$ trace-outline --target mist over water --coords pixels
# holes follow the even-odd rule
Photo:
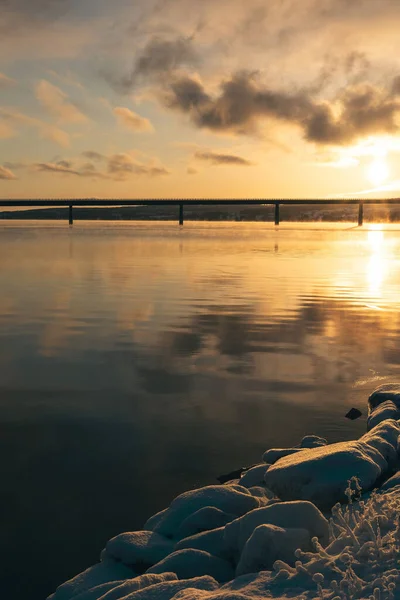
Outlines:
[[[62,223],[9,223],[0,224],[0,391],[1,559],[8,598],[42,599],[60,583],[96,561],[106,541],[122,531],[140,529],[147,517],[166,506],[174,496],[191,487],[215,483],[218,475],[259,461],[266,448],[294,445],[307,433],[322,435],[331,442],[356,438],[365,432],[366,397],[378,384],[399,380],[400,358],[400,245],[399,226],[282,224],[278,230],[268,223],[188,223],[181,229],[174,223],[76,223],[72,229]],[[343,417],[350,407],[358,407],[365,416],[354,423]]]

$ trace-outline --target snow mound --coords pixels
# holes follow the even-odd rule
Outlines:
[[[239,561],[241,554],[246,543],[253,533],[255,529],[261,525],[273,525],[287,529],[305,529],[308,531],[310,538],[316,537],[320,540],[322,544],[327,544],[329,540],[329,530],[328,521],[316,507],[309,502],[301,501],[295,502],[279,502],[253,511],[237,519],[225,527],[224,538],[225,547],[226,551],[236,563]]]
[[[236,515],[227,513],[215,507],[207,506],[190,515],[181,523],[176,532],[176,538],[181,539],[206,531],[222,527],[236,518]]]
[[[157,533],[149,531],[139,531],[123,533],[113,538],[107,542],[105,550],[102,555],[102,558],[111,558],[133,568],[137,572],[144,572],[151,566],[159,562],[173,551],[174,545],[171,541]]]
[[[330,509],[336,502],[345,501],[345,492],[348,481],[354,476],[358,477],[362,490],[368,490],[372,488],[380,476],[387,472],[396,462],[398,455],[398,439],[400,431],[400,424],[396,421],[390,420],[379,424],[374,429],[363,436],[357,441],[336,443],[331,445],[304,450],[298,454],[285,457],[269,468],[265,475],[265,483],[281,500],[293,500],[298,499],[309,500],[322,509]]]
[[[264,485],[264,476],[270,465],[265,464],[260,464],[255,466],[251,468],[241,477],[240,481],[240,485],[247,488],[251,488],[257,486]]]
[[[49,597],[49,600],[69,600],[84,592],[102,584],[129,579],[137,576],[132,570],[123,565],[118,564],[113,561],[104,561],[80,573],[72,579],[64,583],[58,587],[54,594]]]
[[[367,424],[367,431],[369,431],[375,427],[382,422],[389,419],[400,420],[400,409],[394,402],[390,400],[386,400],[380,404],[373,410],[368,417]]]
[[[129,592],[125,595],[118,597],[117,595],[118,600],[167,600],[178,599],[182,590],[203,590],[209,592],[218,589],[218,583],[210,577],[206,576],[183,580],[167,581],[145,587],[132,592]],[[98,600],[109,600],[106,595],[105,597]]]
[[[78,595],[73,597],[73,600],[125,600],[132,593],[150,586],[161,583],[171,581],[177,581],[177,576],[173,573],[164,573],[162,574],[144,574],[139,577],[121,582],[114,582],[100,585]]]
[[[233,486],[215,485],[217,486],[209,486],[186,492],[174,499],[168,509],[155,521],[153,516],[145,525],[144,529],[149,529],[150,525],[152,530],[168,537],[175,537],[182,522],[189,516],[201,509],[207,507],[214,507],[224,512],[233,514],[235,517],[240,516],[254,509],[259,507],[260,503],[258,499],[250,494],[246,488],[237,485]]]
[[[398,471],[381,486],[380,490],[383,491],[390,490],[395,487],[400,485],[400,471]]]
[[[264,452],[263,457],[263,461],[269,466],[275,463],[282,458],[294,454],[302,452],[304,450],[303,448],[293,447],[294,448],[271,449]]]
[[[327,440],[324,438],[314,435],[306,435],[308,436],[304,436],[299,445],[300,448],[308,448],[308,449],[327,445]]]
[[[282,560],[290,564],[294,564],[295,558],[295,552],[299,547],[303,550],[311,550],[311,537],[309,532],[305,529],[296,529],[290,528],[286,529],[268,524],[257,526],[245,544],[238,564],[236,570],[236,576],[271,569],[276,560]]]
[[[221,527],[210,531],[201,533],[185,538],[176,544],[175,550],[188,549],[195,549],[204,551],[221,558],[227,558],[226,555],[224,541],[224,534],[225,528]]]
[[[370,395],[368,399],[368,403],[369,413],[371,414],[379,405],[388,400],[392,401],[396,406],[400,408],[400,383],[391,383],[389,384],[384,384],[380,386]]]
[[[234,573],[230,564],[226,561],[209,553],[200,550],[188,549],[182,549],[173,553],[147,571],[150,573],[175,572],[179,578],[186,579],[203,575],[209,575],[219,582],[225,582],[233,579]]]

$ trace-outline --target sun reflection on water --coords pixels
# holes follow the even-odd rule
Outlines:
[[[371,225],[367,237],[368,244],[370,255],[366,268],[367,280],[370,294],[376,296],[382,297],[382,287],[387,275],[388,267],[388,259],[387,246],[385,243],[385,239],[384,232],[379,225]]]

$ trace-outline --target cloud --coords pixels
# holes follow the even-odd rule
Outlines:
[[[179,67],[186,66],[192,66],[198,63],[199,59],[193,45],[193,37],[183,37],[179,36],[173,39],[165,39],[155,36],[150,38],[139,54],[135,61],[131,72],[126,75],[118,77],[113,74],[105,74],[106,78],[114,88],[123,93],[127,93],[131,91],[136,84],[144,80],[164,78],[169,73],[176,71]]]
[[[113,113],[121,124],[126,127],[135,131],[144,132],[148,132],[155,131],[151,123],[148,119],[144,118],[127,108],[121,107],[117,107],[113,109]]]
[[[37,130],[40,137],[51,141],[62,147],[67,147],[70,143],[70,137],[66,132],[54,126],[19,112],[12,108],[0,108],[0,137],[11,137],[16,136],[20,127],[30,127]]]
[[[82,155],[90,160],[97,161],[101,161],[106,160],[106,156],[98,152],[89,150],[90,151],[86,151],[82,152]]]
[[[396,94],[368,83],[349,87],[339,92],[336,98],[326,101],[316,98],[306,90],[291,92],[269,88],[260,82],[256,73],[240,72],[221,82],[219,95],[212,95],[206,91],[201,81],[186,74],[173,79],[160,97],[165,105],[188,115],[195,126],[218,132],[228,132],[245,135],[253,134],[258,131],[262,121],[276,121],[295,126],[300,129],[305,140],[322,145],[341,145],[348,144],[364,136],[381,133],[394,133],[398,131],[398,118],[400,111],[400,99]]]
[[[120,154],[115,154],[109,157],[107,168],[108,173],[117,179],[124,179],[133,175],[145,175],[153,177],[163,175],[168,175],[169,171],[165,167],[150,163],[150,164],[143,163],[135,159],[130,155],[126,153],[118,153]]]
[[[13,180],[17,179],[15,175],[10,169],[0,165],[0,179],[3,180]]]
[[[87,121],[87,117],[73,104],[67,100],[68,96],[58,87],[45,80],[41,80],[37,85],[35,91],[36,97],[45,108],[50,115],[57,117],[60,121],[68,123],[79,123]]]
[[[0,89],[8,87],[10,87],[16,84],[16,82],[15,80],[8,77],[5,74],[1,73],[0,74]]]
[[[194,154],[195,159],[207,162],[209,162],[213,165],[217,166],[219,165],[224,166],[228,165],[241,166],[252,166],[253,163],[241,157],[234,155],[226,154],[222,154],[214,152],[199,151]]]
[[[55,175],[68,176],[97,179],[110,179],[116,181],[123,181],[136,176],[142,176],[155,177],[163,175],[168,175],[169,171],[162,165],[157,163],[156,159],[151,159],[146,162],[143,162],[126,153],[113,154],[109,156],[99,155],[95,152],[91,151],[87,151],[81,154],[87,158],[91,156],[92,160],[104,163],[104,170],[98,170],[93,162],[82,162],[77,159],[73,161],[64,159],[56,162],[52,161],[36,163],[32,165],[34,170]]]

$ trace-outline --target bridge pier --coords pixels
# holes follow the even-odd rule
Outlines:
[[[362,226],[363,224],[363,203],[361,202],[359,203],[358,218],[358,226]]]
[[[181,227],[184,223],[184,216],[183,207],[183,203],[180,203],[179,206],[179,224]]]
[[[278,226],[280,223],[280,207],[279,203],[275,203],[275,210],[274,214],[275,226]]]
[[[71,203],[69,206],[69,225],[73,225],[73,206]]]

